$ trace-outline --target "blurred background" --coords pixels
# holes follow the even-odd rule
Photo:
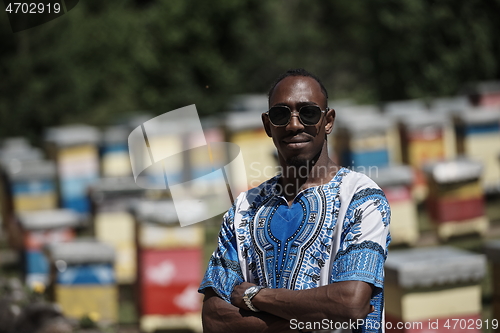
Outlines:
[[[140,189],[133,180],[126,140],[131,131],[157,115],[195,103],[204,129],[205,144],[228,141],[239,145],[246,165],[247,184],[239,184],[243,191],[274,175],[276,160],[274,145],[261,129],[260,114],[268,109],[266,93],[277,76],[290,68],[302,67],[320,76],[330,95],[329,105],[337,110],[336,130],[328,138],[331,156],[338,164],[369,175],[383,188],[392,208],[391,232],[393,239],[386,267],[386,318],[389,323],[422,322],[424,327],[402,327],[398,332],[492,332],[499,327],[500,313],[500,27],[498,0],[347,1],[249,0],[232,1],[146,0],[105,2],[86,0],[56,20],[13,34],[6,14],[0,14],[0,169],[0,194],[2,225],[0,233],[0,332],[201,332],[200,314],[201,298],[196,291],[216,242],[221,216],[181,229],[169,191]],[[147,134],[149,141],[168,146],[191,147],[196,138],[178,124],[169,124]],[[206,172],[206,165],[188,151],[180,163],[163,161],[186,182]],[[163,176],[154,169],[145,175],[153,183]],[[438,320],[441,326],[430,331],[429,323]]]

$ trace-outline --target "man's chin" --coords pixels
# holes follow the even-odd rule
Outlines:
[[[309,160],[299,156],[293,156],[286,160],[288,166],[297,167],[302,167],[307,166],[311,163],[310,162]]]

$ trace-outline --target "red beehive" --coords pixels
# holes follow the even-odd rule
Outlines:
[[[202,264],[204,235],[203,228],[197,224],[180,228],[173,202],[169,200],[141,200],[134,205],[134,212],[136,223],[136,237],[138,253],[137,299],[138,311],[140,315],[140,326],[143,331],[153,331],[157,329],[191,329],[195,331],[201,331],[201,314],[202,296],[197,291],[203,276]]]
[[[477,232],[483,234],[487,231],[489,222],[485,214],[484,201],[484,196],[480,181],[483,170],[482,163],[462,157],[454,160],[444,161],[426,165],[424,169],[427,174],[429,183],[429,195],[427,199],[427,208],[430,218],[437,228],[440,238],[445,239],[453,235],[459,235]]]
[[[141,293],[142,313],[145,315],[160,315],[183,314],[191,312],[199,312],[201,309],[200,296],[197,291],[201,276],[202,254],[199,249],[169,249],[165,250],[147,250],[141,251],[140,257],[141,265]]]

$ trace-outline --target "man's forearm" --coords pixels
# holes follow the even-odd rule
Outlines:
[[[325,319],[337,321],[345,321],[363,319],[373,310],[370,304],[371,295],[373,290],[371,285],[360,281],[347,281],[335,283],[325,286],[303,290],[274,289],[266,288],[261,290],[252,300],[252,304],[258,309],[282,318],[287,320],[296,319],[302,321],[320,321]],[[244,309],[246,308],[239,295],[247,286],[246,282],[241,285],[236,287],[233,296],[233,304]]]
[[[233,305],[228,303],[215,294],[210,288],[206,290],[202,313],[203,329],[204,333],[221,333],[234,332],[243,333],[266,332],[292,332],[289,321],[266,312],[261,312],[257,313],[250,311],[241,309]]]

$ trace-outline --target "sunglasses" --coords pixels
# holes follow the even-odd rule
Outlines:
[[[321,110],[319,106],[313,105],[305,105],[300,108],[298,112],[298,117],[300,122],[305,126],[312,126],[317,125],[320,120],[323,113],[329,110],[328,108],[325,110]],[[287,126],[290,122],[292,117],[292,113],[291,109],[287,106],[275,106],[271,108],[265,113],[268,115],[270,121],[274,126],[279,127]]]

